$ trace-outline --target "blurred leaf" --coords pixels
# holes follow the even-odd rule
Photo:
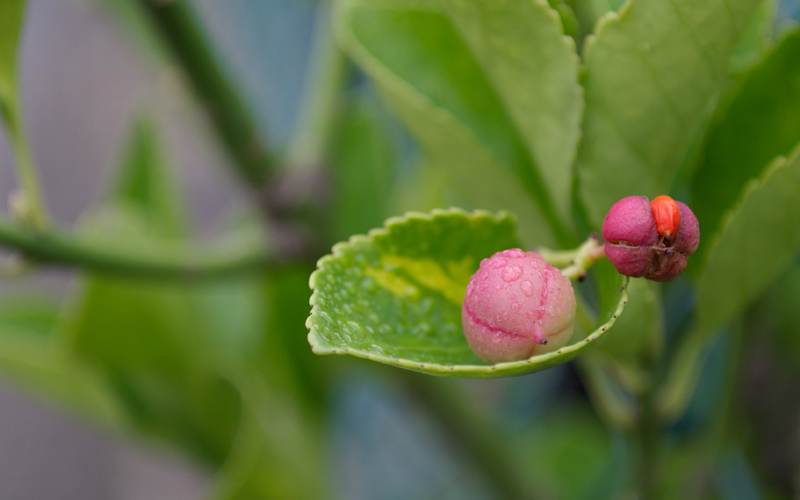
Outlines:
[[[397,180],[394,187],[394,198],[391,204],[390,213],[404,213],[410,211],[417,211],[428,212],[444,206],[463,206],[466,202],[452,199],[453,193],[448,183],[444,169],[429,164],[430,158],[420,158],[398,173]]]
[[[311,276],[312,298],[312,313],[307,322],[310,343],[316,354],[346,354],[433,375],[482,378],[515,375],[542,370],[568,361],[608,330],[621,312],[627,299],[626,282],[620,275],[606,284],[611,300],[605,301],[596,330],[585,337],[557,351],[520,361],[490,365],[484,363],[471,352],[461,329],[461,307],[467,283],[482,259],[504,249],[517,247],[513,221],[507,214],[495,216],[486,212],[467,213],[453,209],[425,214],[409,214],[405,217],[389,219],[384,227],[335,246],[332,254],[320,260],[317,271]]]
[[[796,263],[788,271],[781,276],[776,281],[751,310],[748,324],[754,333],[759,335],[763,333],[769,335],[773,346],[772,352],[781,366],[800,376],[800,335],[797,335],[799,322],[797,313],[800,308],[800,267]]]
[[[99,375],[88,367],[74,361],[59,350],[53,334],[59,307],[46,301],[24,302],[17,300],[7,300],[0,307],[0,371],[4,376],[38,394],[55,400],[69,409],[100,423],[110,426],[118,426],[122,420],[119,406],[109,387]]]
[[[595,29],[597,21],[609,12],[616,11],[624,4],[624,0],[566,0],[574,13],[579,24],[580,29],[578,41],[582,42],[578,44],[579,50],[582,50],[583,44],[587,35],[591,35]]]
[[[527,242],[552,246],[555,241],[550,227],[556,220],[545,189],[513,122],[505,113],[503,103],[470,51],[445,14],[423,3],[398,1],[378,4],[351,0],[342,3],[337,11],[337,36],[344,49],[377,83],[385,99],[405,123],[431,159],[430,164],[445,169],[452,185],[473,207],[491,210],[505,209],[515,211],[524,221],[521,234]]]
[[[564,0],[548,0],[547,2],[552,9],[557,13],[565,35],[573,39],[573,44],[577,41],[580,34],[580,29],[579,22],[575,13],[570,5]],[[573,51],[575,51],[574,45],[573,46]]]
[[[215,318],[231,304],[219,294],[209,293],[215,287],[230,287],[230,282],[203,283],[139,281],[107,276],[89,276],[60,324],[62,338],[71,352],[103,373],[120,396],[131,425],[136,431],[176,444],[212,464],[222,463],[239,422],[240,398],[238,391],[224,376],[223,360],[230,351],[221,339],[225,333],[211,329],[222,324]],[[117,244],[135,246],[157,252],[161,241],[152,237],[175,237],[183,232],[178,199],[166,165],[159,153],[155,132],[149,122],[140,120],[135,127],[121,163],[121,172],[108,207],[99,213],[84,229],[97,238],[113,239]]]
[[[635,0],[625,4],[619,13],[608,13],[597,25],[595,38],[588,39],[584,52],[585,73],[583,80],[586,104],[583,127],[583,140],[578,155],[578,171],[581,200],[587,210],[592,227],[598,228],[611,205],[622,197],[637,194],[653,197],[666,193],[693,137],[697,133],[705,112],[727,71],[729,58],[759,4],[759,0],[705,0],[694,2],[658,2]]]
[[[572,167],[580,133],[580,121],[583,105],[581,88],[578,82],[579,61],[574,41],[565,35],[559,15],[545,1],[515,0],[506,1],[488,0],[441,0],[453,23],[472,51],[517,129],[561,218],[567,220],[571,214]]]
[[[764,167],[777,156],[789,154],[800,139],[800,67],[797,63],[800,58],[800,30],[796,29],[785,36],[782,40],[764,60],[750,71],[724,115],[712,128],[705,148],[704,155],[694,179],[691,206],[707,236],[718,231],[724,213],[733,206],[748,180],[761,174]],[[710,247],[701,244],[700,252],[707,251]]]
[[[697,306],[697,321],[700,332],[710,332],[735,316],[765,289],[767,285],[789,266],[796,255],[800,240],[800,199],[797,194],[800,183],[800,149],[795,149],[788,159],[781,157],[774,161],[760,178],[750,181],[732,210],[726,215],[719,231],[709,245],[707,261],[699,280],[699,296]]]
[[[653,283],[642,278],[637,278],[630,281],[628,288],[629,300],[625,309],[625,313],[614,325],[613,333],[605,336],[596,346],[592,353],[602,354],[617,362],[634,366],[647,365],[657,356],[657,352],[663,341],[663,313],[657,292]]]
[[[113,202],[134,206],[140,216],[144,217],[143,228],[156,229],[159,236],[176,237],[183,235],[185,224],[184,215],[181,207],[180,198],[159,140],[159,133],[153,118],[144,116],[137,119],[129,133],[129,139],[123,152],[121,169],[113,197]]]
[[[512,449],[530,473],[530,480],[543,495],[536,498],[547,498],[567,500],[584,500],[604,498],[616,498],[630,471],[625,466],[626,452],[620,440],[616,440],[588,408],[577,405],[551,408],[544,417],[536,420],[528,429],[513,440]]]
[[[4,0],[0,6],[0,112],[9,123],[14,122],[10,117],[16,107],[17,93],[17,70],[18,44],[23,26],[26,2],[22,0]]]
[[[392,187],[393,174],[397,153],[392,137],[376,111],[374,104],[366,102],[366,98],[361,97],[348,105],[345,113],[335,131],[332,141],[332,156],[335,196],[332,219],[333,233],[336,239],[342,239],[354,234],[364,233],[371,228],[381,224],[388,215],[387,206]]]
[[[588,355],[578,359],[576,363],[580,370],[582,381],[591,402],[598,414],[610,429],[627,430],[631,429],[636,422],[637,413],[638,409],[634,397],[634,391],[625,389],[611,371],[610,362],[591,356],[591,350]]]
[[[239,398],[237,390],[221,376],[221,362],[214,349],[214,332],[208,331],[215,308],[206,300],[200,300],[204,289],[195,285],[140,283],[109,277],[93,277],[86,283],[64,327],[72,351],[82,360],[89,362],[108,376],[121,396],[136,430],[179,445],[212,463],[219,463],[226,454],[239,418]]]
[[[324,451],[325,441],[321,435],[321,429],[308,425],[308,421],[298,408],[295,400],[281,395],[281,391],[271,387],[261,386],[259,374],[245,374],[239,385],[245,388],[245,405],[240,427],[227,460],[218,472],[209,500],[240,500],[271,499],[302,500],[323,497],[323,485],[326,479],[323,466],[326,457]]]
[[[308,291],[309,276],[313,270],[312,266],[298,265],[271,271],[266,282],[267,312],[267,324],[260,347],[258,362],[263,375],[270,386],[284,393],[295,395],[297,399],[303,402],[308,410],[318,415],[323,409],[329,378],[325,370],[327,365],[309,351],[307,339],[308,332],[304,324],[309,314]]]
[[[746,70],[761,59],[771,43],[773,34],[777,0],[762,0],[761,4],[755,14],[754,18],[743,35],[731,58],[730,68],[733,73]]]

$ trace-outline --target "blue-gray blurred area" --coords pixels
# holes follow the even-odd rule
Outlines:
[[[272,144],[278,146],[288,139],[298,114],[304,88],[303,84],[311,48],[317,3],[310,0],[235,0],[222,2],[214,0],[194,0],[196,5],[215,41],[215,45],[248,102],[251,110]]]
[[[786,20],[800,20],[800,1],[796,0],[780,0],[778,3],[777,14],[777,18],[779,21]]]

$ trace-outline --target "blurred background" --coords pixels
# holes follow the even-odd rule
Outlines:
[[[169,144],[169,155],[180,174],[196,235],[211,235],[225,215],[246,204],[241,186],[226,169],[224,154],[219,151],[191,97],[176,79],[175,70],[147,52],[148,48],[137,42],[135,27],[128,26],[113,2],[85,0],[30,0],[21,51],[20,77],[27,125],[46,196],[54,218],[59,225],[72,226],[105,195],[114,175],[113,167],[122,153],[133,115],[144,112],[154,117]],[[144,445],[99,429],[4,379],[0,388],[0,499],[197,499],[207,493],[210,470],[168,449]],[[299,1],[234,1],[222,3],[207,0],[196,2],[231,72],[236,75],[254,111],[275,142],[286,141],[298,110],[315,17],[315,3]],[[23,296],[42,296],[55,304],[77,286],[73,272],[49,270],[18,278],[0,280],[0,296],[5,299]],[[6,135],[0,133],[0,199],[7,200],[16,184],[12,157]]]
[[[436,405],[437,394],[420,385],[420,377],[356,360],[314,359],[304,344],[308,268],[292,276],[300,320],[291,323],[305,352],[288,363],[308,358],[334,376],[325,381],[324,411],[298,404],[312,416],[307,446],[292,437],[304,429],[292,422],[293,410],[269,417],[278,429],[268,439],[265,470],[285,460],[294,473],[285,479],[296,484],[308,480],[298,464],[308,464],[309,475],[331,488],[330,498],[365,499],[483,499],[520,497],[513,484],[498,492],[504,473],[492,465],[493,441],[501,442],[507,459],[526,473],[544,498],[610,498],[622,495],[632,475],[632,454],[621,433],[603,425],[573,364],[537,374],[505,380],[447,382],[486,409],[472,429],[491,428],[466,449],[459,429],[447,429],[447,409]],[[242,221],[248,235],[247,214],[254,204],[221,150],[207,114],[196,103],[180,72],[148,35],[141,18],[122,0],[30,0],[21,45],[19,74],[26,125],[50,211],[59,227],[81,226],[109,198],[138,116],[146,116],[157,132],[182,194],[190,237],[211,243]],[[194,449],[180,432],[181,421],[164,424],[144,410],[129,420],[87,416],[55,398],[11,369],[0,380],[0,498],[15,500],[51,498],[140,500],[250,498],[238,489],[253,466],[247,438],[230,438],[233,460],[211,447]],[[329,19],[312,0],[193,0],[216,55],[240,91],[268,146],[282,156],[303,114],[302,103],[319,23]],[[780,317],[770,307],[791,311],[795,303],[776,290],[782,301],[768,295],[748,317],[766,332],[742,372],[744,401],[756,408],[749,445],[726,448],[701,477],[685,472],[695,466],[693,447],[679,448],[668,467],[666,491],[680,491],[689,476],[698,497],[731,499],[786,498],[798,491],[799,410],[795,384],[800,377],[790,355],[787,364],[773,363],[776,347],[798,344],[772,333],[788,329],[764,319]],[[337,217],[324,239],[327,245],[380,224],[383,218],[411,209],[425,210],[461,201],[445,190],[441,179],[425,170],[411,141],[386,110],[365,78],[350,67],[334,135],[343,139],[332,154],[342,176],[332,180],[335,187],[389,200],[364,214],[363,206],[334,199]],[[74,271],[50,269],[0,281],[0,301],[13,305],[22,298],[51,315],[77,316],[76,303],[90,286]],[[685,415],[668,430],[670,439],[692,441],[713,425],[731,374],[731,345],[722,337],[710,352],[699,386]],[[261,348],[258,330],[237,324],[263,316],[260,291],[249,295],[250,282],[235,287],[230,299],[212,299],[235,311],[226,320],[235,339],[212,339],[208,344],[240,354]],[[679,282],[664,295],[668,334],[691,307],[691,293]],[[16,185],[11,151],[5,134],[0,134],[0,200],[7,200]],[[281,383],[308,384],[301,375],[278,375],[270,382],[285,391],[267,402],[277,405],[296,390]],[[799,3],[783,1],[778,6],[777,19],[797,18]],[[360,186],[347,184],[366,164],[381,164]],[[271,484],[262,488],[276,498],[303,498],[302,486],[294,496]],[[89,331],[110,332],[115,319],[103,318]],[[274,435],[283,435],[297,452],[288,452]],[[796,269],[775,290],[791,288]],[[266,354],[253,364],[280,363]],[[134,300],[120,306],[137,314]],[[115,388],[130,388],[121,377]],[[762,383],[774,389],[762,395]]]

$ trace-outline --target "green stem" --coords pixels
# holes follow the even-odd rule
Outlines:
[[[268,256],[263,248],[229,246],[211,251],[190,250],[186,245],[161,245],[150,250],[115,244],[97,239],[87,240],[78,239],[54,230],[44,232],[18,225],[6,220],[0,220],[0,243],[21,252],[28,259],[54,265],[79,267],[96,272],[159,279],[183,278],[188,279],[203,279],[222,275],[249,272],[279,264]]]
[[[455,389],[453,380],[441,380],[403,371],[399,378],[411,393],[418,398],[439,422],[443,433],[457,449],[463,452],[484,475],[498,493],[498,498],[509,500],[533,500],[530,489],[521,478],[520,467],[500,443],[499,436],[491,431],[491,425],[480,413],[476,407],[468,402],[468,398]]]
[[[16,95],[4,112],[10,140],[15,157],[15,166],[19,184],[22,189],[16,205],[16,216],[26,223],[36,228],[42,229],[48,225],[49,219],[36,168],[26,135],[23,121],[19,111]]]
[[[583,280],[588,270],[592,265],[605,256],[604,247],[597,234],[593,233],[581,246],[574,250],[564,251],[555,251],[544,248],[539,248],[535,250],[547,261],[554,266],[561,268],[561,273],[570,279]]]
[[[178,0],[167,2],[151,0],[140,0],[161,37],[188,76],[198,98],[208,111],[213,125],[243,179],[253,187],[260,187],[268,181],[273,173],[273,163],[264,140],[260,137],[256,124],[247,107],[230,82],[199,25],[196,14],[186,0]]]

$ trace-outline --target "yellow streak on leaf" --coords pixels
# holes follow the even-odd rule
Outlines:
[[[419,294],[419,289],[411,283],[394,273],[382,269],[370,268],[365,269],[365,274],[375,280],[378,285],[395,295],[402,298],[415,296]]]
[[[460,261],[447,262],[447,270],[443,269],[441,265],[432,259],[417,259],[392,255],[382,257],[383,264],[388,267],[401,269],[407,273],[419,284],[429,289],[442,293],[447,299],[456,304],[460,305],[463,300],[467,283],[472,273],[473,267],[471,258],[466,257]]]

